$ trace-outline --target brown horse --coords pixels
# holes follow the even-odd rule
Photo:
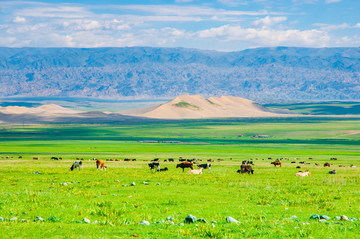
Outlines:
[[[176,168],[180,168],[179,167],[183,169],[183,173],[184,171],[184,169],[187,168],[191,168],[193,171],[193,163],[189,162],[183,162],[179,164],[177,164]]]

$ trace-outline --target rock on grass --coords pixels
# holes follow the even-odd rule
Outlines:
[[[139,222],[140,225],[144,225],[149,226],[150,224],[148,221],[144,220]]]
[[[196,217],[192,215],[188,215],[185,219],[184,222],[187,223],[194,223],[196,221]]]
[[[47,219],[49,222],[61,222],[61,220],[55,216],[52,216]]]
[[[45,220],[41,217],[37,216],[35,220],[34,219],[35,223],[37,221],[43,222]]]
[[[320,219],[320,216],[316,214],[315,214],[311,216],[310,219]]]
[[[231,218],[230,216],[226,218],[226,221],[229,223],[240,223],[240,222],[232,217]]]
[[[196,221],[199,222],[206,223],[208,222],[204,219],[197,219]]]
[[[320,219],[331,220],[331,218],[326,215],[320,215]]]

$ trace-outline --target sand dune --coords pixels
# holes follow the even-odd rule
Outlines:
[[[24,107],[16,106],[0,107],[0,112],[6,114],[40,114],[44,115],[55,114],[76,114],[80,112],[78,111],[77,111],[62,107],[58,105],[54,104],[47,104],[49,105],[44,105],[37,107]]]
[[[153,121],[157,119],[152,119],[139,117],[135,117],[124,115],[117,113],[106,113],[98,111],[91,111],[87,112],[71,110],[54,104],[49,104],[34,108],[29,107],[20,107],[16,106],[0,107],[0,124],[35,124],[58,123],[115,123],[124,122]]]
[[[250,100],[238,97],[227,96],[204,98],[198,95],[182,95],[166,103],[159,105],[156,107],[151,107],[124,112],[121,113],[133,116],[138,116],[161,119],[186,119],[209,118],[240,117],[270,117],[289,116],[288,114],[272,112],[264,107],[261,106]]]
[[[206,99],[198,95],[183,95],[163,104],[140,109],[129,110],[116,113],[109,113],[97,111],[85,112],[68,109],[54,104],[44,105],[37,107],[22,107],[16,106],[0,107],[0,123],[35,123],[58,122],[69,122],[73,123],[80,122],[112,122],[135,121],[166,119],[188,119],[211,118],[240,117],[270,117],[289,116],[289,114],[284,114],[273,112],[249,100],[237,97],[224,96],[218,97],[212,97]]]

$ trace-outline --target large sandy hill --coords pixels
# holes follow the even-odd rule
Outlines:
[[[78,111],[77,111],[62,107],[58,105],[54,104],[47,104],[49,105],[44,105],[37,107],[28,107],[16,106],[0,107],[0,113],[9,114],[40,114],[44,115],[61,114],[75,114],[80,112]]]
[[[134,117],[118,114],[120,113],[106,113],[98,111],[93,111],[87,112],[68,109],[55,104],[49,104],[36,107],[28,107],[16,106],[0,107],[0,124],[15,124],[24,123],[31,124],[54,123],[106,123],[119,122],[130,121],[132,122],[136,121],[153,120],[139,117]]]
[[[288,114],[272,112],[250,100],[238,97],[227,96],[204,98],[198,95],[182,95],[184,96],[179,96],[168,102],[154,107],[125,111],[121,113],[133,116],[138,116],[161,119],[186,119],[209,118],[239,117],[269,117],[288,116]]]

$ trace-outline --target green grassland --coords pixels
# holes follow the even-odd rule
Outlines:
[[[360,234],[360,220],[342,221],[334,219],[323,222],[309,219],[312,214],[326,215],[332,217],[343,215],[360,219],[360,120],[341,118],[302,118],[280,119],[260,119],[196,120],[114,124],[106,125],[86,124],[80,125],[0,125],[0,182],[2,186],[0,193],[0,216],[5,220],[0,222],[1,238],[127,238],[131,237],[148,238],[299,238],[358,238]],[[214,159],[211,173],[206,170],[202,175],[189,175],[176,168],[176,163],[163,162],[164,158],[187,158]],[[107,171],[97,171],[93,157],[105,159],[137,158],[136,162],[106,161]],[[240,175],[236,173],[242,160],[254,159],[254,175]],[[170,168],[167,172],[151,172],[147,164],[154,158],[160,158],[161,166]],[[75,158],[84,158],[84,167],[82,171],[70,171],[70,167]],[[207,223],[182,224],[188,214],[205,219]],[[312,175],[304,178],[294,177],[299,165],[304,169],[309,169]],[[269,158],[284,158],[282,168],[271,166]],[[224,219],[229,216],[239,220],[240,224],[230,224]],[[150,221],[150,226],[138,225],[141,220]],[[326,161],[334,164],[329,169],[322,166]],[[336,169],[338,174],[328,175],[330,169]],[[140,143],[147,140],[155,140],[159,143]],[[51,156],[62,157],[59,161],[51,160]],[[257,135],[268,135],[268,138],[253,138]],[[301,165],[298,161],[307,161],[310,165]],[[44,222],[34,221],[38,216],[43,218]],[[182,143],[167,143],[163,141],[181,141]],[[90,219],[90,224],[82,222],[84,218]],[[330,161],[330,157],[337,157],[338,161]],[[358,167],[350,168],[351,163]],[[173,221],[165,219],[172,216]],[[130,186],[133,181],[136,185]]]
[[[275,109],[287,109],[297,113],[308,115],[360,115],[360,102],[356,102],[352,101],[353,102],[339,101],[329,101],[327,102],[315,102],[291,104],[268,104],[263,106]]]

